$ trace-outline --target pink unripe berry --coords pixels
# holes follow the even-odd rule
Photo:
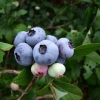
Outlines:
[[[31,71],[34,76],[42,78],[41,77],[48,75],[47,74],[48,70],[48,66],[40,65],[36,63],[34,63],[31,68]]]
[[[11,86],[11,89],[15,91],[19,89],[19,85],[14,83],[11,83],[10,88]]]
[[[66,69],[64,65],[60,63],[54,63],[54,64],[50,66],[48,70],[48,74],[52,77],[56,77],[60,75],[63,75],[65,73]]]

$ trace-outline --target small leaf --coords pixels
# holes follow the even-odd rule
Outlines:
[[[0,64],[3,60],[3,58],[5,54],[6,53],[0,50]]]
[[[33,76],[31,72],[30,67],[27,67],[21,71],[19,75],[18,73],[18,75],[13,81],[13,83],[17,84],[21,86],[27,86],[31,80]]]
[[[96,69],[96,74],[99,80],[100,80],[100,68],[98,66]]]
[[[52,89],[51,87],[53,94],[56,94],[54,95],[55,99],[55,100],[59,100],[64,96],[68,94],[69,93],[60,91],[54,87]]]
[[[78,59],[83,57],[87,55],[88,54],[89,54],[94,51],[100,49],[100,43],[92,43],[90,44],[82,45],[75,48],[75,51],[73,57],[70,59]]]
[[[84,39],[84,35],[80,32],[75,31],[77,30],[72,30],[71,32],[67,34],[67,38],[72,41],[72,42],[74,46],[75,47],[76,47],[82,44],[82,43]]]
[[[13,45],[6,43],[0,42],[0,49],[4,51],[6,51],[10,50],[13,46]]]
[[[17,35],[17,33],[24,30],[25,31],[27,31],[27,28],[24,24],[20,23],[21,24],[17,24],[14,29],[14,31],[16,34],[14,35]]]
[[[18,11],[18,14],[19,16],[24,15],[28,12],[27,11],[23,9],[22,9]]]
[[[54,80],[52,84],[54,87],[60,91],[65,92],[68,94],[66,95],[65,96],[60,99],[62,100],[81,100],[83,96],[82,91],[76,86],[72,84],[68,83],[61,82],[56,80]]]
[[[65,76],[62,76],[60,77],[54,79],[60,81],[67,83],[70,83],[69,79]]]
[[[100,31],[97,31],[94,35],[93,42],[98,43],[100,43]]]
[[[87,79],[93,74],[92,70],[89,68],[90,67],[85,65],[84,67],[86,71],[87,72],[83,74],[84,78]]]
[[[13,34],[11,30],[8,30],[5,35],[6,40],[10,42],[8,43],[12,43],[13,39]]]
[[[100,58],[99,54],[95,53],[97,52],[93,52],[89,54],[86,56],[86,57],[90,59],[99,64],[100,64]]]
[[[49,84],[48,84],[40,90],[38,91],[37,92],[38,95],[44,95],[48,93],[48,94],[51,93],[50,90]]]
[[[85,79],[88,79],[93,73],[94,72],[92,70],[96,67],[96,63],[90,59],[88,58],[86,58],[84,66],[83,66],[86,71],[83,75]]]

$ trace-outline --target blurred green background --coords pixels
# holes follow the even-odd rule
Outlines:
[[[100,43],[100,0],[0,0],[0,42],[3,42],[8,43],[13,45],[13,42],[14,38],[18,32],[23,31],[29,31],[32,27],[39,26],[43,28],[46,32],[46,34],[50,34],[56,36],[58,39],[62,37],[66,37],[72,41],[75,47],[79,46],[83,44],[85,39],[88,35],[87,43]],[[94,60],[90,55],[85,57],[81,59],[70,60],[66,60],[65,66],[67,67],[67,70],[65,75],[73,82],[78,82],[77,86],[78,85],[82,91],[84,96],[82,100],[92,100],[97,99],[95,100],[100,100],[100,62],[99,56],[100,52],[99,50],[97,50],[94,55],[96,55]],[[16,92],[12,93],[11,89],[10,88],[10,84],[16,75],[6,74],[1,76],[0,79],[0,100],[9,100],[8,97],[9,98],[13,94],[16,99],[18,97],[20,93]],[[13,48],[9,51],[5,51],[5,56],[4,54],[3,60],[0,64],[0,70],[7,69],[12,69],[19,70],[23,69],[23,67],[17,64],[14,58],[13,52],[14,48]],[[98,56],[98,62],[96,59]],[[14,100],[15,99],[10,99],[10,100]],[[27,97],[26,100],[28,100]]]

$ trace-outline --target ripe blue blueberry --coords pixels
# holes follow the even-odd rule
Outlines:
[[[59,50],[56,44],[49,40],[44,40],[35,45],[34,49],[33,50],[33,55],[35,62],[41,65],[50,65],[56,61],[58,57],[59,53]]]
[[[20,32],[16,35],[16,36],[14,40],[14,44],[15,48],[19,43],[24,43],[26,39],[27,32],[23,31],[22,31]]]
[[[72,42],[66,38],[60,38],[57,42],[58,47],[59,49],[59,53],[61,57],[65,58],[69,58],[73,56],[74,52],[74,50]]]
[[[39,42],[45,39],[46,35],[45,31],[41,28],[39,27],[35,27],[33,28],[28,32],[26,37],[26,41],[30,46],[34,46]]]
[[[17,63],[23,66],[30,66],[28,65],[32,64],[33,60],[32,52],[32,48],[27,44],[25,43],[19,43],[21,44],[18,44],[14,51],[14,53],[15,59]]]
[[[56,45],[57,41],[57,38],[55,36],[51,35],[47,35],[45,39],[45,40],[49,40],[55,43]]]
[[[64,64],[65,62],[65,58],[64,58],[59,55],[56,61],[56,63],[59,63]]]

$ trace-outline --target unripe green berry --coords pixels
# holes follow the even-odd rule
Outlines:
[[[19,89],[19,85],[14,83],[10,83],[12,84],[10,86],[12,90],[17,91]]]
[[[56,77],[60,75],[63,75],[65,73],[66,69],[64,65],[60,63],[54,63],[54,64],[50,66],[48,70],[48,74],[52,77]]]

